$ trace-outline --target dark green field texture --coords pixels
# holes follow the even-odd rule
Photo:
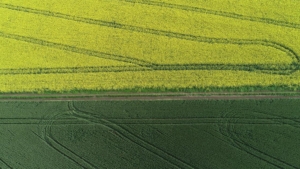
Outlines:
[[[128,101],[52,102],[1,102],[0,125],[0,168],[29,169],[64,169],[97,168],[120,169],[171,169],[175,168],[242,169],[274,169],[278,168],[289,169],[300,168],[300,100],[285,99],[271,100],[225,100],[221,101],[215,100],[181,101]]]

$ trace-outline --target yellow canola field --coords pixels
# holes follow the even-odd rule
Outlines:
[[[0,0],[0,92],[13,92],[53,90],[57,91],[76,90],[101,90],[147,88],[198,88],[221,87],[264,86],[276,85],[299,86],[298,72],[283,75],[275,74],[281,67],[292,65],[296,70],[299,63],[300,43],[300,13],[294,6],[300,6],[300,2],[294,0],[274,1],[242,1],[232,0],[210,1],[200,0],[194,1],[174,0],[89,0],[80,2],[75,0],[60,1],[56,0],[48,0],[44,2],[36,0]],[[276,68],[273,73],[254,72],[246,71],[248,65],[254,67],[258,65],[272,65]],[[189,65],[208,70],[188,70]],[[186,70],[171,70],[182,66],[187,66]],[[235,69],[234,65],[242,65],[245,67]],[[162,70],[164,66],[170,66],[166,70]],[[70,70],[80,68],[78,72]],[[227,65],[232,66],[222,70]]]
[[[201,88],[208,89],[211,87],[224,87],[257,86],[257,85],[262,87],[276,85],[284,85],[293,87],[300,85],[300,70],[294,74],[289,76],[264,74],[240,71],[209,71],[205,70],[201,71],[197,70],[198,71],[161,71],[153,72],[149,71],[141,72],[125,72],[93,73],[85,74],[87,73],[79,73],[75,75],[63,74],[22,75],[16,75],[12,76],[8,75],[1,75],[0,78],[1,83],[0,86],[0,91],[8,91],[13,92],[28,91],[43,92],[43,90],[57,91],[74,90],[109,90],[153,88],[169,89],[184,88],[188,89],[191,88]]]
[[[74,46],[86,49],[141,59],[152,63],[171,64],[206,63],[249,64],[262,63],[266,64],[291,63],[294,59],[283,51],[269,46],[257,45],[240,45],[228,43],[219,43],[213,44],[205,42],[210,39],[192,40],[188,40],[156,35],[135,31],[120,29],[114,29],[110,27],[93,24],[82,23],[54,17],[50,17],[6,9],[0,9],[0,12],[4,14],[8,18],[14,18],[6,25],[7,20],[0,20],[3,26],[0,29],[1,32],[35,38],[47,41]],[[157,23],[147,26],[159,30],[163,27]],[[185,33],[196,33],[185,27]],[[149,19],[153,21],[158,21],[157,16],[153,16]],[[139,16],[139,13],[134,13],[127,17]],[[102,17],[105,21],[114,21],[109,18]],[[118,22],[123,22],[129,24],[133,22],[124,22],[122,17]],[[170,28],[177,27],[170,22]],[[138,26],[145,26],[139,24],[140,22],[136,21]],[[183,25],[186,23],[178,23],[178,25]],[[158,11],[153,11],[153,13],[158,13]],[[206,19],[211,21],[211,18]],[[177,29],[172,32],[177,32]]]

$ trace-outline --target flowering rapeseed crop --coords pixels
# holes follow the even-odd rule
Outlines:
[[[225,0],[214,2],[201,0],[197,1],[169,0],[97,0],[80,1],[68,0],[64,1],[50,0],[44,2],[36,0],[0,0],[0,92],[42,91],[46,90],[62,91],[78,89],[102,90],[144,88],[166,88],[171,89],[182,88],[233,87],[252,86],[266,86],[275,85],[298,86],[300,81],[296,75],[299,66],[300,40],[300,13],[296,8],[300,3],[292,0],[278,1],[247,1]]]

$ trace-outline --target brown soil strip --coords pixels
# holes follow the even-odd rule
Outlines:
[[[65,93],[59,94],[41,94],[27,93],[7,94],[0,94],[0,97],[51,97],[78,97],[82,96],[83,97],[104,96],[125,96],[123,95],[130,96],[168,96],[177,95],[175,96],[182,95],[186,96],[205,95],[267,95],[271,94],[275,95],[280,94],[299,94],[300,96],[300,91],[282,91],[278,92],[268,91],[254,91],[252,92],[100,92],[97,94],[76,93],[74,94],[63,94]]]
[[[70,101],[131,101],[138,100],[145,101],[166,100],[234,100],[249,99],[253,99],[257,100],[262,99],[300,99],[300,96],[292,96],[270,95],[223,95],[201,96],[188,96],[190,95],[182,96],[162,96],[164,95],[158,96],[127,96],[99,97],[86,97],[87,95],[83,95],[80,97],[69,98],[65,98],[65,96],[75,96],[73,95],[60,95],[64,97],[62,97],[48,98],[47,97],[43,98],[33,98],[35,97],[29,98],[2,98],[1,97],[0,102],[17,101]],[[23,95],[26,96],[30,97],[33,95]],[[40,97],[44,95],[34,95]],[[89,95],[87,96],[92,96],[94,95]],[[51,95],[46,95],[49,96],[53,96]]]

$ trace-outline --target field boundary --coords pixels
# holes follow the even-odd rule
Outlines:
[[[162,100],[201,100],[205,99],[212,100],[229,100],[252,99],[300,99],[300,92],[240,92],[206,93],[202,92],[194,93],[177,92],[171,93],[173,92],[163,93],[121,93],[107,92],[109,93],[97,94],[4,94],[0,95],[0,102],[15,101],[124,101],[143,100],[147,101]]]

